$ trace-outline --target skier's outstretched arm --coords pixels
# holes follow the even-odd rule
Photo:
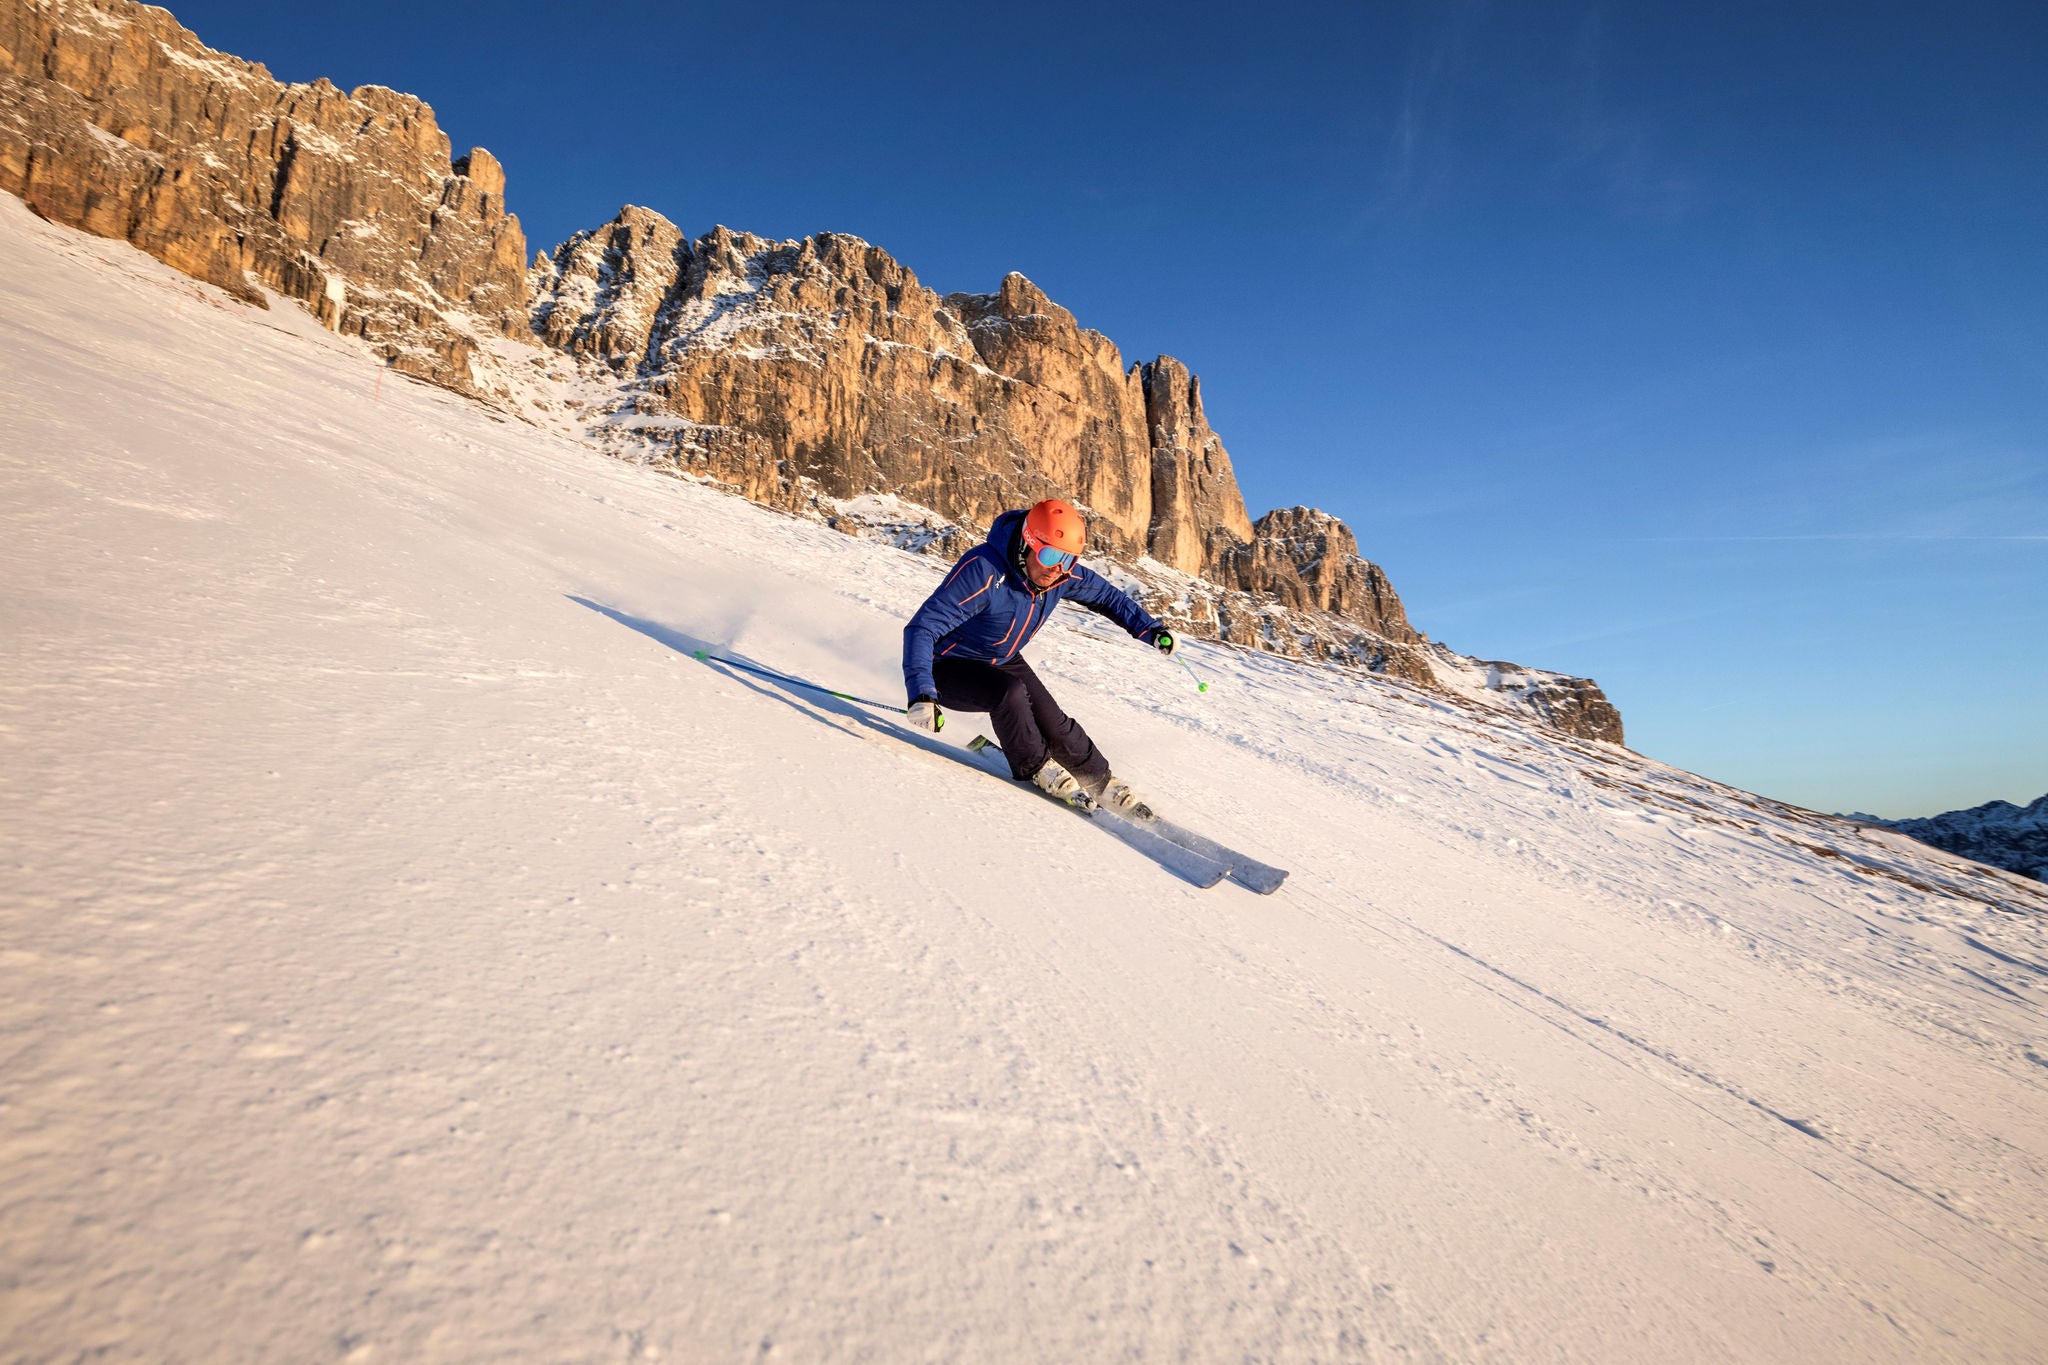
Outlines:
[[[938,697],[933,675],[933,654],[937,642],[986,609],[999,572],[981,556],[964,558],[911,618],[904,631],[903,667],[906,689],[910,702]]]
[[[1070,599],[1114,620],[1135,637],[1149,644],[1158,645],[1162,638],[1170,641],[1171,637],[1164,626],[1132,598],[1100,575],[1077,565],[1073,585],[1066,594]]]

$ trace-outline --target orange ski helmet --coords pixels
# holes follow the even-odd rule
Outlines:
[[[1058,499],[1049,499],[1040,502],[1030,508],[1025,517],[1023,529],[1026,542],[1034,547],[1049,547],[1068,554],[1079,555],[1085,550],[1086,525],[1083,516],[1071,503]]]

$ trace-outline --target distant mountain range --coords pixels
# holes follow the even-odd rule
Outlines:
[[[2000,799],[1972,808],[1921,818],[1885,820],[1863,813],[1848,818],[1889,828],[1946,851],[2048,883],[2048,793],[2021,807]]]

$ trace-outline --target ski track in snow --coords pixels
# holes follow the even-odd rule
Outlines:
[[[1192,642],[1209,693],[1085,613],[1062,614],[1031,657],[1126,775],[1174,817],[1293,871],[1276,897],[1185,887],[1123,845],[965,763],[974,716],[920,747],[876,713],[690,659],[707,646],[865,696],[896,697],[901,624],[944,567],[623,463],[387,373],[288,304],[251,311],[125,248],[44,224],[0,195],[0,564],[6,579],[0,683],[0,1358],[180,1359],[1413,1360],[2040,1360],[2048,1332],[2047,896],[2022,880],[1401,685]]]

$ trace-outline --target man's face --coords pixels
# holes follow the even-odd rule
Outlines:
[[[1035,554],[1029,554],[1026,558],[1026,570],[1029,580],[1033,586],[1042,589],[1051,587],[1067,576],[1068,570],[1061,568],[1049,568],[1040,563]]]

